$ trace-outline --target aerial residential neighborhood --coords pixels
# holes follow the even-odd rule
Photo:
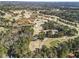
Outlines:
[[[22,2],[13,1],[9,1],[3,2],[5,1],[0,1],[0,58],[78,58],[79,56],[79,2],[26,2],[20,1]],[[71,8],[72,7],[74,8]]]

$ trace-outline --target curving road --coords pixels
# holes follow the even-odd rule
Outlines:
[[[77,27],[75,27],[75,26],[64,23],[58,20],[57,18],[60,18],[56,16],[53,16],[54,18],[52,21],[56,22],[62,25],[67,26],[70,28],[74,28],[78,31],[78,35],[77,33],[75,36],[70,37],[64,36],[60,38],[46,38],[42,41],[38,40],[34,41],[31,42],[29,46],[30,50],[33,51],[37,48],[41,48],[44,44],[45,45],[49,47],[50,47],[50,42],[55,41],[53,40],[57,40],[61,42],[66,41],[68,41],[68,39],[73,39],[79,36],[79,25],[77,22]],[[34,26],[35,33],[39,33],[40,31],[41,29],[42,31],[42,27],[40,26],[43,22],[44,24],[43,20],[44,19],[40,20],[37,22],[36,20],[37,24],[37,25],[36,29]],[[70,22],[66,20],[64,20],[67,22]],[[50,17],[52,16],[47,15]],[[65,19],[60,19],[63,20]],[[51,20],[50,18],[49,20]],[[35,24],[35,26],[36,26],[36,25]],[[38,27],[38,25],[39,25],[39,26]],[[38,31],[37,32],[37,30],[38,30]]]

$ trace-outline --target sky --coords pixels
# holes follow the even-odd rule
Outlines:
[[[49,2],[47,1],[52,2],[77,2],[78,1],[79,3],[79,0],[0,0],[1,1],[35,1],[40,2],[38,1]]]

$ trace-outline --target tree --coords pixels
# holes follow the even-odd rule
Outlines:
[[[3,16],[6,14],[0,11],[0,15]]]
[[[42,30],[42,32],[40,32],[38,36],[41,41],[45,38],[45,34]]]
[[[47,31],[46,33],[46,37],[52,37],[52,31]]]
[[[25,11],[23,11],[21,13],[23,19]]]
[[[20,39],[11,47],[9,51],[11,52],[9,53],[11,58],[11,56],[14,57],[24,57],[28,54],[26,53],[30,51],[29,48],[29,43],[30,43],[28,38],[22,38]]]
[[[33,30],[31,27],[28,27],[28,26],[24,26],[20,28],[20,30],[18,30],[17,35],[18,35],[18,37],[17,36],[13,36],[17,38],[12,38],[17,41],[14,41],[14,43],[11,45],[11,47],[9,48],[9,50],[8,50],[8,55],[9,55],[9,57],[26,57],[27,56],[27,54],[30,50],[29,50],[29,45],[31,40],[32,40]],[[17,40],[16,40],[17,39]]]
[[[67,50],[63,44],[60,44],[56,49],[58,53],[57,52],[57,56],[60,58],[65,57],[67,56],[66,52],[67,54]]]
[[[7,50],[1,43],[0,45],[0,58],[8,56],[7,55]]]

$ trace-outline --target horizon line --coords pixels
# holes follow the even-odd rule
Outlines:
[[[71,0],[67,1],[68,0],[64,1],[49,1],[51,0],[47,1],[44,0],[42,1],[37,0],[39,1],[30,1],[22,0],[24,1],[20,0],[0,0],[0,2],[6,2],[4,1],[9,2],[79,2],[79,0],[75,1],[69,1]]]

